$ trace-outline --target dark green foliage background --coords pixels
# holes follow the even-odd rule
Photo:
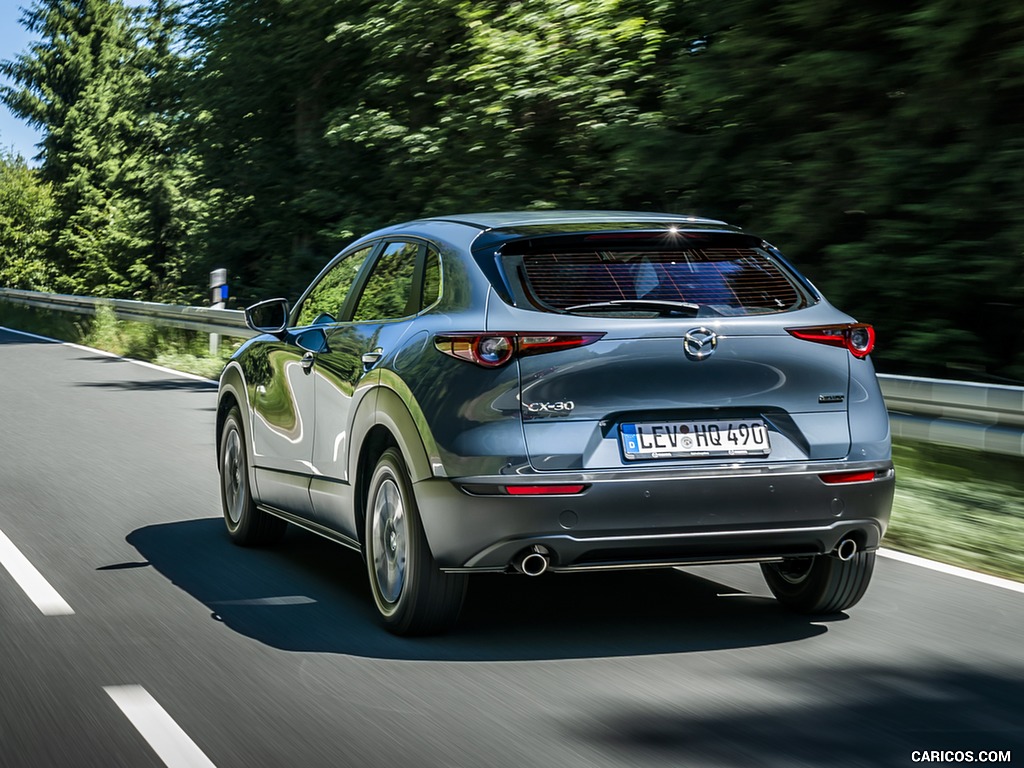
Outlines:
[[[1024,7],[1010,0],[973,4],[952,0],[847,3],[836,0],[587,0],[386,0],[155,0],[140,10],[116,0],[35,0],[24,17],[40,42],[3,66],[5,103],[46,132],[37,171],[6,155],[0,175],[0,283],[12,286],[160,300],[205,300],[205,273],[226,266],[239,304],[270,295],[296,296],[327,259],[353,237],[377,226],[426,214],[519,208],[622,208],[708,214],[744,226],[777,244],[837,305],[879,329],[876,365],[883,371],[1009,382],[1024,380]]]

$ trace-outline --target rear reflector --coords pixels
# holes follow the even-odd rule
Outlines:
[[[865,471],[843,472],[818,475],[825,484],[838,484],[873,481],[876,476],[875,470]]]
[[[577,485],[517,485],[505,487],[506,492],[511,495],[572,495],[581,493],[587,487],[582,484]]]

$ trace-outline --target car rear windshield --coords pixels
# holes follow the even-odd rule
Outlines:
[[[587,248],[585,240],[569,248],[538,249],[535,243],[517,253],[513,243],[503,255],[505,270],[511,279],[517,304],[527,304],[540,311],[646,317],[669,314],[714,315],[742,315],[786,312],[809,305],[814,299],[785,266],[764,249],[756,246],[722,247],[712,242],[680,247],[636,248],[625,242]]]

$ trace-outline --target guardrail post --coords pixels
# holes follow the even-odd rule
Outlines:
[[[224,309],[226,305],[226,300],[228,295],[227,274],[227,270],[222,268],[214,270],[210,273],[211,303],[211,308],[216,309]],[[209,350],[211,356],[216,357],[219,350],[219,341],[220,335],[216,333],[211,333],[209,340]]]

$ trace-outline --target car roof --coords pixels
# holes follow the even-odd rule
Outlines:
[[[492,248],[513,240],[554,235],[573,235],[620,231],[663,231],[667,229],[744,234],[742,229],[719,220],[682,214],[610,210],[543,210],[539,211],[508,211],[455,214],[427,217],[391,228],[387,231],[418,229],[426,233],[437,227],[465,227],[476,232],[471,235],[472,250]]]
[[[699,227],[710,226],[721,228],[736,229],[722,221],[687,215],[656,212],[621,211],[609,210],[596,211],[586,210],[544,210],[540,211],[514,211],[469,213],[428,217],[423,221],[444,221],[463,224],[481,229],[516,229],[524,227],[540,227],[549,226],[556,231],[561,231],[565,225],[631,225],[659,225],[674,224]]]
[[[539,211],[506,211],[467,213],[431,216],[392,225],[369,234],[345,248],[350,251],[369,241],[389,236],[410,235],[433,238],[475,251],[492,249],[512,241],[540,237],[564,235],[568,236],[630,231],[662,232],[668,230],[726,233],[751,237],[740,228],[719,220],[683,214],[611,210],[543,210]]]

